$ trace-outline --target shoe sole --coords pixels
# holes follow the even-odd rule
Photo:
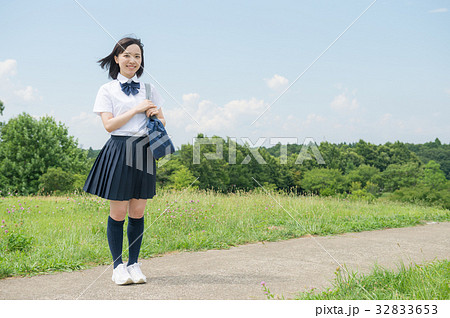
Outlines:
[[[140,279],[136,281],[133,281],[134,284],[142,284],[146,283],[146,280],[144,279]]]
[[[134,281],[130,278],[126,281],[123,283],[119,283],[114,280],[114,276],[112,279],[112,280],[115,284],[120,285],[126,285],[134,283],[132,282]]]

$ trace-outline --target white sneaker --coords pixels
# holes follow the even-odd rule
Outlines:
[[[138,284],[146,283],[146,277],[142,272],[140,268],[141,263],[135,263],[127,267],[128,272],[132,279],[133,283]]]
[[[125,285],[133,283],[133,279],[132,278],[127,270],[126,266],[124,264],[120,264],[113,270],[112,281],[116,283],[118,285]]]

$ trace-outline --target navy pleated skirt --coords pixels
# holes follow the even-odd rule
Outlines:
[[[149,137],[123,136],[119,136],[111,135],[110,139],[104,145],[95,161],[82,190],[109,200],[123,201],[133,199],[150,199],[155,195],[156,181],[156,163],[150,151],[149,144]]]

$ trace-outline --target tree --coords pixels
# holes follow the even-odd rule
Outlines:
[[[367,183],[371,180],[373,176],[379,173],[379,171],[377,168],[363,164],[357,168],[351,171],[347,174],[347,179],[349,183],[355,182],[359,182],[361,186],[361,187],[365,187]]]
[[[196,179],[188,169],[184,166],[180,166],[174,173],[170,175],[169,179],[171,183],[170,183],[169,187],[178,190],[182,190],[188,188],[194,189],[198,188],[198,182]]]
[[[304,190],[308,192],[323,195],[333,195],[337,193],[342,193],[347,190],[348,187],[345,181],[344,177],[338,169],[319,168],[315,168],[305,173],[301,181],[301,185]]]
[[[450,144],[442,144],[440,140],[437,137],[434,142],[429,142],[422,144],[407,144],[407,147],[417,155],[423,163],[428,163],[431,159],[440,164],[440,168],[444,173],[447,179],[450,180]]]
[[[194,162],[194,146],[189,144],[187,145],[182,145],[180,152],[180,156],[182,161],[187,167],[195,178],[198,177],[199,184],[199,188],[204,189],[213,189],[219,191],[226,191],[229,184],[229,176],[227,172],[227,163],[224,157],[217,159],[206,158],[205,154],[214,154],[217,152],[215,141],[223,142],[222,138],[215,136],[210,138],[202,136],[204,134],[198,134],[197,138],[202,139],[205,143],[199,146],[200,151],[198,156],[199,162]]]
[[[0,116],[4,115],[3,114],[3,112],[5,108],[3,103],[0,99]],[[4,124],[4,123],[0,121],[0,143],[1,141],[1,129]]]
[[[179,153],[175,153],[170,155],[169,160],[162,165],[159,165],[159,161],[157,164],[157,169],[156,180],[159,186],[163,188],[174,188],[172,182],[174,181],[173,176],[177,171],[181,169],[186,168],[181,161]]]
[[[380,163],[379,152],[376,145],[371,144],[366,142],[362,140],[359,140],[359,142],[355,144],[354,148],[357,154],[364,158],[364,163],[368,165],[373,166],[383,171],[385,167],[385,163]]]
[[[425,185],[433,189],[436,189],[445,184],[447,180],[446,180],[444,172],[440,169],[440,165],[431,159],[423,168],[424,168],[424,172],[422,177],[420,181],[420,183]]]
[[[230,146],[231,144],[232,149],[236,149],[236,153],[235,158],[236,163],[228,164],[228,168],[229,182],[228,186],[230,191],[241,190],[249,190],[255,188],[257,185],[252,178],[252,175],[249,169],[249,165],[245,165],[241,164],[245,158],[249,153],[248,149],[237,143],[234,140],[228,139],[228,143],[226,148],[224,150],[224,154],[225,158],[229,158]]]
[[[75,177],[68,172],[64,171],[59,167],[58,168],[50,167],[45,174],[41,175],[39,179],[39,192],[44,194],[61,193],[73,190],[74,186]]]
[[[47,172],[49,167],[59,167],[63,170],[73,174],[77,173],[86,174],[89,168],[86,158],[86,151],[78,148],[78,144],[74,137],[68,135],[68,129],[64,124],[58,123],[51,117],[47,116],[37,119],[26,113],[23,113],[18,116],[9,120],[2,128],[2,141],[0,144],[0,176],[4,176],[0,180],[7,184],[1,184],[0,187],[8,188],[21,194],[37,193],[39,186],[39,180],[40,176]]]
[[[382,172],[380,180],[377,179],[373,180],[377,183],[382,185],[383,192],[392,192],[398,189],[406,187],[412,187],[416,185],[419,179],[423,173],[423,169],[416,163],[410,163],[403,164],[392,164],[388,166],[386,170]]]

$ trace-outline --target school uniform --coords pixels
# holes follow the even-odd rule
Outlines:
[[[110,138],[104,145],[95,161],[82,190],[109,200],[116,200],[120,201],[133,199],[150,199],[155,195],[156,181],[156,163],[149,150],[149,142],[146,127],[148,118],[144,112],[135,115],[124,125],[110,133]],[[111,112],[115,117],[133,108],[146,98],[146,91],[145,84],[141,83],[137,94],[126,95],[122,90],[120,83],[140,82],[135,75],[131,80],[125,77],[119,73],[117,79],[100,86],[94,105],[93,111],[99,115],[103,112]],[[163,104],[164,100],[151,83],[151,101],[160,108]]]

